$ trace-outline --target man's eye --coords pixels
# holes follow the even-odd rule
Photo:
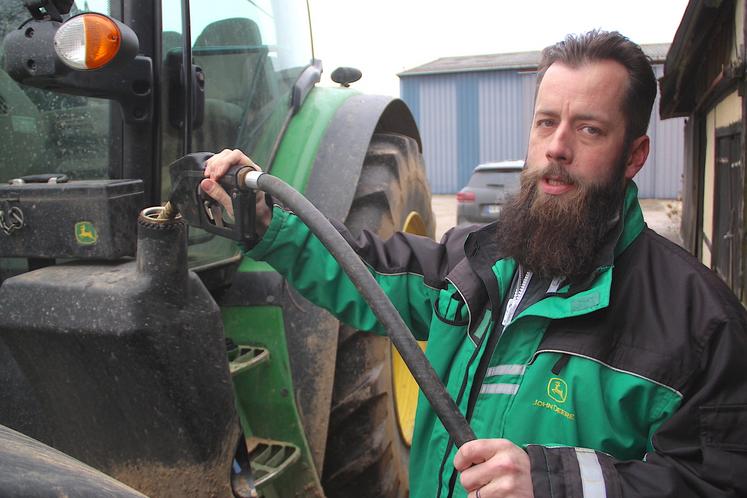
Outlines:
[[[554,120],[550,119],[542,119],[537,121],[537,127],[542,128],[547,128],[551,127],[555,124]]]
[[[583,126],[581,129],[583,132],[589,135],[596,136],[601,135],[602,133],[601,129],[591,126]]]

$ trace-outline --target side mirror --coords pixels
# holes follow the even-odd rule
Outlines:
[[[85,13],[70,18],[64,23],[49,18],[29,20],[18,29],[9,33],[4,40],[5,70],[14,80],[27,85],[63,93],[116,100],[121,105],[125,121],[130,124],[146,121],[153,113],[153,71],[151,58],[136,55],[139,48],[137,36],[129,27],[105,15],[93,13]]]
[[[346,88],[350,86],[350,83],[357,81],[362,77],[361,71],[355,68],[349,67],[338,67],[332,72],[330,77],[333,82],[337,83]]]

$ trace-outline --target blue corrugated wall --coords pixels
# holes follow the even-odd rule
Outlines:
[[[456,77],[457,119],[457,185],[464,185],[468,182],[471,171],[480,160],[479,153],[480,140],[479,131],[479,105],[478,82],[474,74],[465,74]]]
[[[417,123],[420,122],[420,88],[418,84],[410,84],[415,82],[402,81],[400,87],[401,99],[406,102],[412,113]]]
[[[415,117],[419,126],[423,144],[426,171],[433,193],[456,192],[455,186],[459,184],[458,169],[458,135],[456,86],[451,76],[435,76],[429,78],[425,86],[419,82],[403,80],[401,91],[402,99],[410,105],[409,95],[418,94],[412,100],[415,104]]]
[[[433,193],[442,194],[455,193],[465,185],[475,165],[484,162],[521,159],[525,157],[533,108],[536,73],[506,70],[432,75],[408,76],[400,79],[401,98],[410,106],[420,129],[423,141],[426,169]],[[647,163],[636,178],[641,198],[675,198],[680,195],[684,150],[684,119],[658,120],[658,96],[649,132],[652,140],[652,148]],[[655,66],[657,77],[661,76],[662,66]]]

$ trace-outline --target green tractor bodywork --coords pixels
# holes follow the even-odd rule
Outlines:
[[[252,301],[236,306],[241,299],[235,291],[226,298],[217,300],[222,306],[226,334],[238,344],[259,345],[267,350],[274,361],[247,372],[243,378],[236,378],[238,406],[246,432],[251,433],[252,428],[266,437],[290,442],[299,449],[299,458],[281,480],[274,484],[278,497],[293,496],[293,490],[304,489],[308,496],[312,496],[312,488],[321,493],[317,473],[323,464],[330,403],[332,395],[338,337],[333,318],[305,301],[298,295],[285,302],[262,306]],[[328,132],[336,115],[338,126],[344,127],[351,115],[355,115],[370,128],[363,133],[351,132],[360,141],[382,129],[381,117],[394,121],[393,129],[387,131],[397,133],[415,130],[402,103],[385,98],[363,96],[348,89],[317,88],[311,92],[304,106],[288,129],[271,172],[312,198],[328,212],[344,218],[353,202],[353,188],[346,193],[338,192],[332,201],[323,191],[325,185],[335,185],[327,174],[340,175],[339,169],[320,164],[325,158],[318,148],[329,147],[329,142],[345,143],[351,138]],[[254,283],[268,279],[276,281],[274,272],[268,265],[245,258],[238,269],[237,281],[244,279]],[[347,171],[357,178],[360,174],[353,165],[363,166],[367,144],[360,142],[358,154],[351,154]],[[407,428],[400,428],[392,434],[398,440]],[[292,359],[299,367],[290,376]],[[283,312],[283,305],[301,313]],[[266,413],[273,413],[278,416],[273,420],[267,420]],[[281,290],[269,293],[275,301]],[[258,300],[267,301],[267,294],[261,293]],[[292,396],[294,386],[303,390]],[[295,332],[288,331],[288,320]],[[315,369],[303,368],[315,364]],[[398,225],[405,226],[404,218]]]
[[[168,164],[189,151],[241,148],[264,168],[305,194],[329,217],[344,220],[355,234],[365,227],[385,237],[402,228],[432,236],[434,228],[417,127],[407,107],[399,99],[362,95],[351,88],[316,88],[320,67],[299,37],[299,26],[308,26],[305,2],[250,2],[243,0],[122,0],[115,2],[88,0],[72,7],[102,12],[138,29],[141,57],[152,60],[153,78],[146,93],[140,81],[132,82],[134,98],[118,102],[90,97],[107,94],[106,88],[90,93],[71,86],[34,88],[14,82],[0,66],[0,141],[5,149],[0,159],[0,182],[31,174],[64,173],[74,180],[101,178],[128,178],[144,180],[144,207],[164,201],[169,192]],[[252,473],[261,497],[319,496],[400,497],[407,496],[407,429],[400,422],[412,418],[393,398],[393,386],[404,374],[391,372],[392,352],[386,340],[352,331],[296,294],[269,265],[244,258],[233,243],[190,228],[188,262],[220,308],[227,345],[227,367],[232,378],[236,409],[251,460]],[[18,275],[69,262],[65,259],[0,255],[0,285]],[[35,416],[15,414],[8,404],[0,412],[0,422],[77,458],[76,447],[55,447],[56,439],[35,426]],[[21,0],[0,0],[0,40],[29,17]],[[167,485],[137,490],[168,497]],[[24,373],[0,366],[0,379]],[[185,49],[192,52],[191,70],[185,70]],[[0,400],[15,403],[13,387]],[[128,483],[127,479],[108,468],[100,469]],[[0,212],[12,201],[0,197]],[[283,43],[300,45],[282,53]],[[149,102],[150,107],[136,109],[138,102]],[[405,410],[415,412],[411,401]]]
[[[290,468],[264,492],[268,498],[298,495],[302,489],[309,496],[322,493],[317,468],[319,464],[314,462],[296,402],[282,308],[279,303],[274,306],[222,306],[225,332],[238,346],[262,347],[272,361],[257,363],[257,368],[250,368],[234,376],[237,405],[245,435],[259,435],[292,445],[286,459],[267,467],[268,473],[287,463]],[[290,124],[278,151],[272,173],[281,178],[301,192],[305,191],[319,145],[337,109],[356,92],[348,90],[318,88],[311,91],[303,108]],[[267,272],[274,272],[268,264],[245,258],[238,269],[240,275],[255,281]]]

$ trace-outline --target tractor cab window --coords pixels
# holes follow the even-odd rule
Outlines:
[[[306,0],[191,0],[188,5],[189,35],[185,35],[184,21],[188,14],[182,10],[182,0],[161,0],[162,26],[163,82],[161,92],[162,111],[161,128],[162,198],[166,198],[171,190],[167,166],[185,153],[196,151],[218,152],[227,148],[240,148],[265,169],[289,114],[292,86],[313,58]],[[168,103],[178,101],[184,108],[192,96],[173,94],[175,87],[186,93],[187,87],[175,85],[173,79],[183,78],[175,68],[175,60],[182,58],[185,45],[191,50],[191,64],[200,69],[204,83],[204,114],[200,123],[186,123],[173,119],[173,110],[167,109]],[[234,243],[190,228],[190,266],[198,268],[229,257],[237,251]],[[185,43],[185,36],[189,36],[189,45]]]
[[[42,173],[63,173],[74,179],[106,178],[109,170],[110,120],[113,104],[107,100],[68,95],[21,85],[11,79],[3,69],[3,52],[2,41],[7,33],[16,29],[30,17],[21,0],[0,0],[0,142],[2,149],[0,156],[0,183],[13,178]],[[78,0],[72,8],[70,16],[86,10],[110,14],[108,0]]]
[[[282,128],[289,106],[292,86],[305,67],[311,63],[312,55],[306,5],[304,0],[191,0],[190,5],[190,37],[192,63],[201,68],[204,79],[205,104],[203,122],[192,129],[191,150],[219,151],[225,148],[241,148],[262,165],[268,160],[273,145]],[[172,0],[163,0],[164,29],[163,52],[178,50],[183,46],[182,31],[169,13],[175,10],[165,8]]]
[[[194,146],[196,150],[219,150],[238,147],[244,149],[261,165],[267,160],[273,143],[280,130],[290,102],[290,90],[297,77],[312,60],[309,30],[304,1],[193,0],[190,5],[193,62],[202,69],[205,76],[205,119],[203,125],[194,131]]]

